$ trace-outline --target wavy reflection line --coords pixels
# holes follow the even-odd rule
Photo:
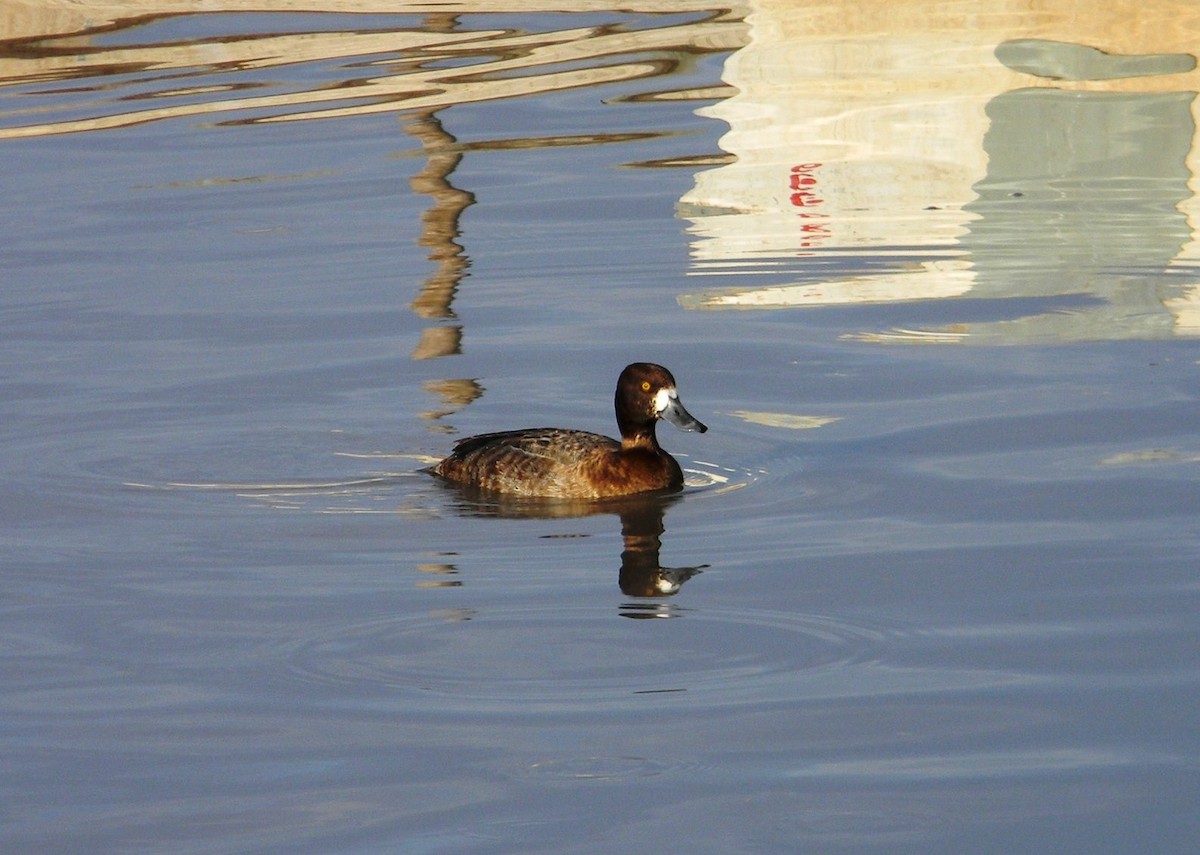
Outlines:
[[[680,3],[670,11],[705,13],[704,20],[647,29],[622,29],[612,24],[533,33],[494,30],[448,32],[444,6],[431,26],[409,30],[362,33],[340,32],[238,37],[222,36],[192,41],[114,48],[87,43],[97,30],[22,39],[18,58],[0,62],[0,77],[12,84],[94,78],[106,81],[78,91],[105,92],[170,80],[170,86],[124,96],[121,100],[185,96],[233,90],[233,85],[179,85],[176,75],[146,79],[147,73],[197,69],[196,74],[214,75],[343,60],[342,69],[387,66],[392,72],[378,76],[348,77],[301,91],[228,98],[0,129],[0,138],[19,138],[125,127],[163,119],[260,110],[292,110],[287,112],[230,121],[242,123],[274,122],[367,115],[400,109],[437,110],[451,105],[502,99],[626,81],[668,73],[676,67],[681,54],[731,49],[737,45],[743,26],[738,16]],[[279,83],[237,81],[238,89]],[[650,54],[648,59],[610,61],[632,54]],[[464,3],[463,12],[496,11]],[[129,29],[133,24],[114,25],[115,32]],[[377,57],[351,64],[351,57]],[[129,81],[115,80],[118,75],[134,75]]]
[[[497,81],[495,85],[471,86],[448,93],[421,94],[426,91],[392,78],[362,82],[345,89],[223,100],[117,114],[74,121],[0,129],[0,139],[12,139],[121,128],[167,119],[175,119],[229,112],[276,108],[324,102],[371,99],[373,103],[241,120],[245,124],[359,116],[403,109],[434,110],[458,104],[502,99],[631,80],[661,74],[661,66],[644,62],[637,65],[537,76],[537,87],[527,81]]]

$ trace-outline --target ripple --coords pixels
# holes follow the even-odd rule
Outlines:
[[[558,758],[531,764],[525,771],[525,777],[549,780],[566,781],[592,780],[611,781],[660,776],[669,771],[670,765],[646,758],[633,756],[617,756],[613,757],[594,756],[575,758]]]
[[[338,699],[362,701],[385,696],[390,704],[406,695],[415,709],[490,711],[587,711],[629,709],[632,704],[721,707],[796,700],[812,695],[861,694],[861,670],[879,659],[884,641],[896,635],[896,629],[855,623],[827,616],[746,609],[675,610],[676,620],[642,621],[614,620],[618,615],[593,609],[523,607],[452,615],[386,615],[356,622],[309,626],[305,636],[275,643],[268,655],[285,660],[289,679],[338,689]]]
[[[711,462],[695,460],[688,460],[683,468],[685,479],[685,488],[690,492],[701,492],[711,495],[717,495],[745,488],[764,477],[768,472],[764,469],[734,468]]]
[[[360,477],[324,479],[297,478],[272,482],[172,481],[158,483],[125,481],[122,486],[132,490],[146,492],[172,492],[199,495],[205,493],[227,494],[269,509],[293,511],[300,510],[322,514],[375,514],[432,517],[437,515],[427,499],[428,491],[421,492],[430,479],[423,473],[415,471],[369,473]]]
[[[268,508],[330,514],[372,514],[436,516],[440,503],[431,500],[432,491],[423,488],[438,483],[422,470],[405,469],[372,472],[355,477],[337,478],[292,477],[285,480],[265,481],[149,481],[122,479],[121,487],[143,493],[227,494]],[[765,477],[768,470],[731,467],[707,461],[685,461],[685,493],[696,496],[715,496],[742,489]],[[425,463],[437,459],[415,454],[357,454],[338,452],[339,456],[366,459],[381,459]]]

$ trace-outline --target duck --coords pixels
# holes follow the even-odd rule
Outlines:
[[[638,361],[625,367],[618,378],[614,401],[620,440],[587,431],[548,427],[519,429],[470,436],[456,442],[450,455],[429,469],[438,478],[486,493],[535,499],[595,500],[653,493],[679,492],[684,484],[683,474],[678,462],[658,445],[656,423],[664,419],[681,430],[705,433],[708,428],[689,413],[678,397],[674,375],[661,365]]]

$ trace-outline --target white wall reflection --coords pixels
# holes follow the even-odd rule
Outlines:
[[[881,341],[944,342],[1057,340],[1200,335],[1197,97],[1200,20],[1180,1],[1118,2],[1102,10],[1080,0],[1031,11],[1025,3],[971,4],[796,4],[780,0],[753,0],[748,44],[726,60],[724,78],[738,94],[700,112],[730,125],[721,143],[733,162],[700,173],[678,208],[692,235],[692,277],[714,284],[680,296],[681,305],[692,309],[778,308],[956,298],[1001,299],[1083,294],[1096,298],[1042,314],[923,330],[865,331],[860,337]]]

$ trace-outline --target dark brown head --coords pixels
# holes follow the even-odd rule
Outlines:
[[[616,416],[623,440],[645,435],[653,439],[655,422],[663,418],[682,430],[706,432],[708,428],[692,416],[684,407],[678,397],[674,378],[666,368],[652,363],[632,363],[623,370],[618,380],[615,396]]]

